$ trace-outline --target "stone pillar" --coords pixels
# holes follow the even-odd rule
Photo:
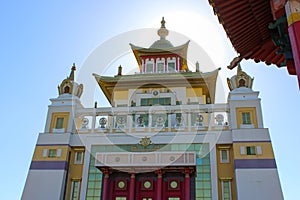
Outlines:
[[[110,120],[110,133],[112,133],[114,128],[114,120],[115,116],[113,115],[111,115]]]
[[[188,120],[187,124],[188,122],[188,131],[191,132],[192,125],[192,121],[191,117],[192,119],[191,112],[188,112],[187,116],[188,118],[187,122]]]
[[[152,125],[153,127],[152,122],[152,113],[149,112],[148,117],[148,132],[151,133],[152,129]]]
[[[157,172],[157,200],[162,200],[162,185],[163,187],[162,183],[163,179],[162,181],[162,172],[163,171],[159,170]]]
[[[172,128],[171,130],[172,126],[172,114],[170,113],[166,114],[168,115],[168,132],[171,132]]]
[[[128,114],[127,119],[127,124],[129,132],[130,134],[132,131],[133,122],[133,118],[132,114]]]
[[[130,200],[135,200],[135,174],[133,173],[131,173],[130,184],[129,199]]]
[[[186,200],[189,200],[190,198],[190,170],[187,168],[185,168],[185,192],[184,190],[185,195],[184,195]]]
[[[108,191],[109,191],[108,186],[109,172],[106,168],[103,172],[104,178],[103,183],[103,187],[102,192],[103,190],[102,196],[102,200],[107,200],[109,196]]]
[[[91,127],[92,133],[95,133],[96,123],[96,112],[94,108],[92,119],[92,123]]]

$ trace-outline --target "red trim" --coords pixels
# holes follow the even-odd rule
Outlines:
[[[131,174],[130,183],[130,189],[129,200],[134,200],[135,198],[135,174],[133,173]]]
[[[109,192],[108,187],[108,183],[109,175],[107,171],[106,173],[104,173],[103,189],[103,196],[102,194],[103,198],[101,199],[106,200],[108,199],[108,190]]]
[[[300,89],[300,21],[297,22],[295,22],[288,27],[289,37],[290,35],[290,40],[292,48],[294,61],[295,66],[295,70],[298,78],[298,84]]]
[[[162,174],[161,170],[158,170],[157,173],[157,200],[162,200]]]
[[[186,168],[185,171],[185,200],[189,200],[190,198],[190,174],[189,174],[190,172],[188,168]]]

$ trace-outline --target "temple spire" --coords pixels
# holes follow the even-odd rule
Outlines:
[[[165,22],[164,17],[162,17],[161,26],[161,28],[165,28]]]
[[[237,69],[237,74],[230,78],[231,79],[227,78],[227,80],[228,86],[230,90],[231,91],[238,88],[247,88],[252,89],[252,86],[254,78],[251,78],[247,73],[243,71],[241,66],[239,62]]]
[[[58,87],[58,91],[59,95],[68,94],[74,95],[80,98],[81,95],[83,91],[83,85],[81,84],[79,84],[74,81],[76,68],[75,63],[73,63],[69,77],[68,77],[62,81],[62,82]]]
[[[71,72],[69,78],[70,80],[74,81],[74,75],[76,70],[76,66],[74,62],[71,69]]]
[[[166,36],[168,36],[169,32],[166,28],[165,25],[166,21],[165,23],[164,17],[162,17],[161,26],[157,33],[158,33],[158,34],[160,37],[160,39],[166,39]]]
[[[242,68],[239,62],[237,69],[237,74],[241,72],[242,70]]]

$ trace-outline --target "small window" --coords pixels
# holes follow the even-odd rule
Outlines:
[[[148,73],[152,73],[153,71],[153,63],[147,63],[146,66],[146,72]]]
[[[69,93],[70,91],[70,87],[69,86],[65,86],[64,89],[64,93]]]
[[[230,181],[222,181],[222,200],[230,200],[232,199],[231,190],[231,185]]]
[[[57,117],[56,122],[55,128],[58,129],[62,129],[63,128],[64,118],[58,118]]]
[[[56,157],[57,155],[57,150],[55,149],[49,149],[48,153],[48,157]]]
[[[250,116],[251,118],[250,112],[242,112],[242,123],[245,124],[251,124],[251,119]]]
[[[237,87],[245,87],[246,85],[246,81],[244,79],[240,79],[239,82],[239,86]]]
[[[255,146],[248,146],[246,147],[247,155],[256,155]]]
[[[220,151],[220,162],[223,163],[229,163],[229,150],[227,149],[223,149],[221,150]]]
[[[126,197],[116,197],[115,200],[126,200]]]
[[[159,73],[164,72],[164,66],[165,68],[164,63],[160,63],[162,62],[158,63],[157,62],[157,67],[156,71]]]
[[[73,200],[77,200],[79,199],[79,195],[80,183],[79,181],[72,181],[71,196],[71,198],[69,199]]]
[[[175,70],[175,62],[169,62],[168,65],[168,71],[170,72],[174,72]]]
[[[75,152],[75,157],[74,164],[82,164],[83,158],[83,152],[81,151],[77,151],[79,152]]]

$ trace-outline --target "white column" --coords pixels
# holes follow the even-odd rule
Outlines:
[[[148,132],[150,133],[151,132],[152,124],[152,113],[149,113],[148,116]]]
[[[96,115],[95,110],[94,108],[92,119],[91,130],[93,134],[95,132],[96,120]]]
[[[145,71],[145,62],[143,58],[142,60],[141,73],[144,73]]]
[[[208,130],[211,130],[212,117],[212,113],[211,110],[208,110]]]
[[[188,115],[188,131],[191,132],[192,123],[191,120],[192,122],[191,117],[191,112],[188,112],[187,117]]]
[[[110,118],[110,133],[114,132],[113,131],[114,125],[114,117],[116,116],[112,115]]]
[[[210,152],[210,160],[211,174],[211,178],[212,194],[212,199],[218,199],[218,184],[217,167],[216,152],[216,148],[215,144],[209,144],[211,149]],[[211,146],[211,145],[213,145],[212,149]]]
[[[130,134],[132,131],[132,127],[133,123],[132,122],[133,118],[132,114],[128,114],[127,119],[127,126]]]
[[[91,145],[88,143],[85,144],[88,145],[85,151],[84,159],[84,163],[83,167],[82,176],[81,186],[80,195],[80,199],[86,199],[86,193],[88,181],[89,164],[90,160],[90,155]]]
[[[171,113],[167,113],[168,117],[168,132],[171,132],[171,127],[172,129],[171,124],[172,126],[171,122],[172,123],[171,119],[172,121],[172,117]]]

